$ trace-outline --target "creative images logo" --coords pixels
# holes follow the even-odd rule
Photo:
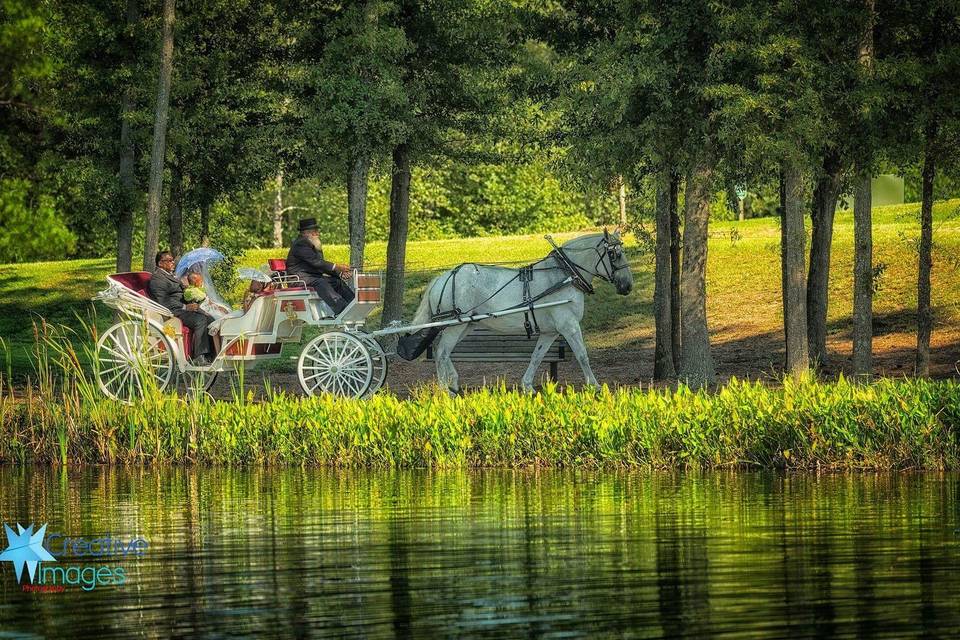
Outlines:
[[[42,546],[46,525],[42,525],[35,534],[32,523],[26,530],[18,522],[17,527],[18,533],[14,534],[13,530],[8,525],[4,524],[5,531],[8,543],[8,547],[0,555],[0,561],[8,561],[13,564],[18,583],[22,582],[23,570],[26,566],[30,582],[33,582],[38,567],[42,561],[56,561],[55,557]]]
[[[149,545],[144,538],[138,537],[127,540],[115,538],[109,534],[92,539],[81,537],[68,537],[58,533],[50,533],[44,541],[47,525],[42,525],[35,532],[33,523],[27,529],[18,523],[16,532],[4,523],[8,546],[0,555],[0,561],[12,562],[17,581],[24,591],[53,592],[62,592],[69,586],[78,586],[85,591],[91,591],[98,587],[107,585],[122,586],[127,581],[124,567],[105,564],[93,564],[42,566],[43,563],[58,562],[58,558],[114,558],[120,555],[123,559],[143,557]],[[25,572],[29,585],[23,581]]]

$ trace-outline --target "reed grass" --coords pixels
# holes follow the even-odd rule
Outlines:
[[[259,402],[237,385],[223,402],[198,393],[186,398],[147,387],[142,401],[129,405],[105,398],[62,329],[43,324],[36,327],[35,379],[17,392],[0,376],[0,463],[65,465],[79,463],[266,464],[323,465],[361,467],[433,467],[544,466],[680,468],[725,467],[873,469],[960,469],[960,382],[898,379],[863,386],[843,379],[830,383],[784,381],[779,387],[735,380],[715,390],[616,388],[573,390],[548,385],[537,395],[497,386],[453,398],[434,386],[421,388],[407,401],[385,392],[367,400],[294,396],[269,387]]]

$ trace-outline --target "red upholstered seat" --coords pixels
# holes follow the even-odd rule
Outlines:
[[[152,274],[148,272],[129,272],[127,273],[120,273],[111,275],[110,278],[120,283],[135,292],[146,297],[150,298],[148,287]]]
[[[152,300],[148,287],[152,274],[149,272],[131,272],[110,275],[110,278],[120,283],[129,289]],[[186,358],[190,358],[191,344],[191,330],[185,325],[181,324],[181,330],[183,337],[183,351]]]
[[[286,275],[287,266],[285,259],[268,259],[268,266],[271,271]],[[303,284],[299,284],[284,282],[280,289],[288,291],[309,289]],[[314,290],[311,286],[310,291]]]

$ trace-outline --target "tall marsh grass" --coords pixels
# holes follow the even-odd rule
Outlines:
[[[696,467],[960,469],[960,382],[886,379],[866,387],[843,380],[831,383],[785,381],[781,388],[737,380],[713,391],[624,388],[575,391],[549,385],[536,396],[496,386],[453,399],[437,388],[422,388],[408,401],[383,392],[368,400],[349,400],[330,397],[302,398],[269,387],[259,402],[235,385],[228,400],[216,401],[201,393],[186,398],[148,388],[141,402],[128,405],[104,398],[84,362],[90,354],[76,354],[62,330],[43,325],[37,327],[36,378],[15,394],[8,377],[0,375],[0,464],[139,463],[286,464],[387,467],[558,466],[613,467]]]

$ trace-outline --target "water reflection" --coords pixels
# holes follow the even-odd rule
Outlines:
[[[8,562],[0,568],[0,634],[143,636],[199,635],[407,637],[660,637],[726,635],[739,637],[950,636],[960,631],[958,560],[960,485],[955,475],[780,476],[771,474],[665,474],[508,471],[460,472],[352,472],[328,470],[120,469],[57,470],[0,468],[0,522],[42,523],[69,536],[144,536],[152,545],[141,560],[115,560],[127,570],[128,584],[54,593],[23,593]]]

